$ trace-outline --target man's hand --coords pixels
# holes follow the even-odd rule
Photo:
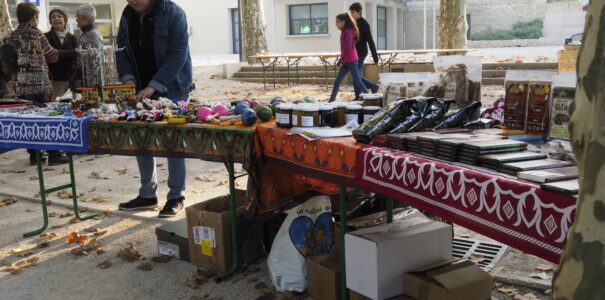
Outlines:
[[[146,98],[148,98],[152,96],[156,91],[153,87],[147,87],[139,92],[137,95],[137,101],[140,101]]]

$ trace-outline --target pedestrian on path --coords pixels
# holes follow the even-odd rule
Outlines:
[[[358,57],[354,42],[359,38],[359,31],[353,18],[347,13],[336,15],[336,27],[341,30],[340,41],[341,54],[337,64],[340,68],[335,80],[332,92],[330,97],[329,102],[333,102],[337,95],[341,82],[349,71],[351,72],[351,76],[354,86],[364,93],[368,93],[368,90],[363,82],[357,66]]]
[[[376,65],[378,63],[379,59],[369,24],[366,19],[362,17],[362,7],[359,2],[355,2],[349,6],[349,12],[355,21],[359,30],[359,38],[355,44],[358,56],[358,65],[359,73],[362,74],[364,62],[368,54],[368,45],[372,55],[373,61]],[[367,89],[371,89],[372,93],[376,93],[380,89],[378,85],[362,77],[362,80]],[[355,88],[355,99],[359,98],[360,93],[359,89]]]
[[[188,101],[189,93],[195,88],[192,79],[192,66],[188,42],[188,27],[185,13],[179,6],[170,0],[127,0],[128,4],[124,10],[120,22],[117,43],[118,49],[124,49],[116,53],[118,73],[122,82],[126,84],[135,84],[138,93],[136,97],[138,101],[148,98],[166,97],[174,101]],[[141,185],[138,196],[134,199],[119,205],[120,210],[134,210],[156,208],[158,202],[156,193],[157,187],[157,174],[155,158],[150,156],[137,156]],[[185,188],[186,168],[184,159],[168,157],[168,169],[169,173],[167,182],[169,189],[166,203],[158,215],[161,217],[170,217],[175,216],[183,210],[185,197],[181,194]]]

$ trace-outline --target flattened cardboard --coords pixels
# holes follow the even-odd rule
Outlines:
[[[230,213],[228,195],[225,195],[207,200],[190,206],[186,208],[187,224],[187,228],[189,243],[190,262],[195,265],[206,269],[221,272],[227,271],[230,267],[232,262],[231,241],[231,234]],[[202,226],[214,229],[214,244],[216,247],[205,248],[213,255],[211,256],[202,254],[202,245],[196,244],[193,229],[195,226]],[[246,191],[240,190],[236,190],[236,202],[238,209],[238,215],[242,213]]]
[[[345,235],[346,255],[346,283],[348,288],[373,299],[381,300],[400,295],[404,293],[404,286],[401,280],[404,273],[419,267],[450,259],[452,254],[452,244],[451,225],[419,218],[413,218],[408,220],[363,229],[349,233]]]
[[[337,252],[330,252],[330,253],[314,256],[307,258],[308,280],[307,294],[316,300],[325,300],[340,299],[340,282],[341,278],[340,265],[340,254]]]
[[[490,275],[471,262],[466,260],[461,260],[457,261],[447,261],[443,263],[427,267],[423,267],[406,273],[403,277],[403,282],[405,282],[405,293],[410,296],[416,299],[427,300],[456,300],[460,299],[471,300],[481,300],[490,299],[493,281]]]

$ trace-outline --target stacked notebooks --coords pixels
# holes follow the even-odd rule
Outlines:
[[[491,154],[518,152],[525,151],[527,148],[527,143],[506,139],[502,139],[500,140],[496,140],[476,141],[463,143],[459,151],[458,157],[460,161],[468,164],[477,165],[479,164],[480,155]]]

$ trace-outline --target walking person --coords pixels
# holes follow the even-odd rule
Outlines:
[[[94,24],[96,20],[96,10],[93,5],[87,4],[83,4],[77,8],[76,13],[76,21],[79,28],[81,29],[82,33],[80,36],[79,41],[80,46],[84,49],[94,48],[99,49],[103,49],[104,42],[103,41],[103,37]]]
[[[62,55],[57,62],[48,65],[52,78],[52,98],[53,100],[62,95],[69,89],[69,82],[72,77],[74,62],[76,55],[75,49],[78,48],[78,41],[75,36],[67,31],[66,27],[68,20],[67,14],[62,9],[54,9],[50,11],[49,18],[52,27],[50,31],[44,34],[53,48],[64,50],[70,55]]]
[[[29,100],[39,106],[45,106],[45,102],[51,101],[52,89],[48,71],[48,65],[59,61],[60,53],[50,45],[46,37],[37,27],[38,23],[39,11],[35,4],[22,2],[17,5],[16,13],[18,21],[18,27],[12,32],[8,38],[10,43],[14,46],[19,58],[18,63],[18,72],[13,79],[14,94],[19,98]],[[48,164],[52,166],[67,163],[67,159],[61,151],[48,151]],[[30,162],[30,165],[35,165],[37,161],[35,151],[28,149]]]
[[[329,102],[333,102],[337,96],[340,85],[348,72],[351,71],[351,78],[355,87],[359,89],[362,93],[368,93],[368,89],[363,82],[357,66],[358,58],[357,52],[355,46],[355,42],[359,37],[359,31],[353,18],[347,13],[336,15],[336,27],[341,30],[340,41],[341,54],[337,64],[340,68],[335,80],[332,92],[330,97]]]
[[[122,82],[135,85],[138,92],[137,97],[138,101],[148,98],[164,96],[174,101],[186,101],[194,87],[192,80],[192,66],[188,44],[188,27],[185,12],[171,0],[127,0],[128,4],[124,10],[120,22],[117,43],[118,48],[123,49],[116,54],[118,73]],[[119,210],[134,210],[156,208],[158,202],[156,193],[157,187],[157,175],[155,158],[148,156],[138,156],[137,161],[139,169],[141,186],[137,197],[131,201],[119,204]],[[170,217],[175,216],[183,210],[185,197],[181,194],[185,188],[186,168],[184,158],[172,158],[168,157],[168,169],[169,173],[167,182],[169,189],[166,202],[159,214],[160,217]]]
[[[376,65],[378,63],[379,59],[369,24],[366,19],[362,17],[362,6],[358,1],[350,5],[349,10],[350,15],[355,19],[359,32],[359,38],[355,44],[358,56],[358,68],[361,75],[362,73],[363,65],[368,53],[368,45],[372,55],[373,61]],[[362,80],[366,87],[372,91],[372,93],[376,93],[380,86],[362,77]],[[356,87],[355,90],[355,99],[359,99],[360,92]]]

